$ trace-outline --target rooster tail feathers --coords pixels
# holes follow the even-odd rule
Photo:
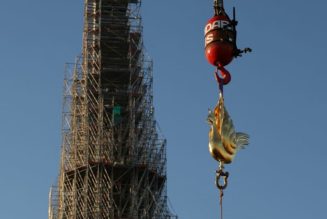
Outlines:
[[[237,133],[236,134],[236,142],[237,148],[239,148],[244,149],[246,144],[247,146],[249,143],[249,135],[245,133],[239,132]]]

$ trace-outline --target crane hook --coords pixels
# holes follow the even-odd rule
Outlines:
[[[219,89],[222,94],[223,94],[223,86],[228,84],[229,82],[230,84],[231,79],[231,75],[228,70],[225,69],[224,66],[219,63],[218,62],[217,70],[216,68],[215,75],[216,80],[218,83]],[[220,78],[219,72],[220,70],[221,76]]]

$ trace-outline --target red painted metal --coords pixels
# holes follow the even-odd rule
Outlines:
[[[211,18],[208,22],[205,28],[205,54],[208,61],[211,65],[218,66],[219,63],[223,66],[227,65],[233,60],[235,52],[235,32],[232,28],[231,21],[225,13],[221,15],[217,15]]]

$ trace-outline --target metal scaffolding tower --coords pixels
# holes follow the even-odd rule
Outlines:
[[[158,132],[154,114],[152,90],[152,62],[147,58],[143,49],[140,9],[141,0],[85,0],[84,17],[83,46],[82,56],[77,59],[75,63],[66,65],[66,76],[64,82],[64,92],[61,160],[58,186],[51,188],[49,200],[49,219],[165,219],[178,218],[170,213],[167,206],[166,183],[166,141]]]

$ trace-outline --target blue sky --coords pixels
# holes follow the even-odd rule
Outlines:
[[[237,59],[227,66],[232,74],[232,81],[225,89],[225,104],[231,115],[237,130],[249,133],[251,137],[249,146],[237,154],[234,162],[226,167],[231,175],[224,199],[224,210],[225,218],[273,219],[277,218],[326,218],[327,174],[326,167],[327,157],[326,130],[327,115],[327,75],[326,71],[327,29],[325,14],[326,1],[320,0],[313,1],[295,0],[281,1],[225,0],[225,9],[230,13],[233,5],[237,7],[238,29],[238,47],[253,47],[253,53]],[[39,219],[47,217],[48,187],[56,181],[59,165],[62,89],[65,62],[72,62],[81,49],[83,14],[82,16],[83,1],[70,1],[19,0],[2,2],[0,10],[0,150],[0,219],[28,218]],[[157,119],[164,135],[168,141],[168,194],[174,209],[180,218],[190,219],[207,218],[218,218],[218,192],[214,185],[214,175],[217,164],[210,156],[207,148],[209,127],[206,122],[207,110],[214,107],[218,97],[216,84],[212,73],[214,69],[204,58],[203,28],[207,20],[213,15],[212,0],[201,1],[197,0],[144,0],[142,4],[145,47],[154,61],[154,94]]]

